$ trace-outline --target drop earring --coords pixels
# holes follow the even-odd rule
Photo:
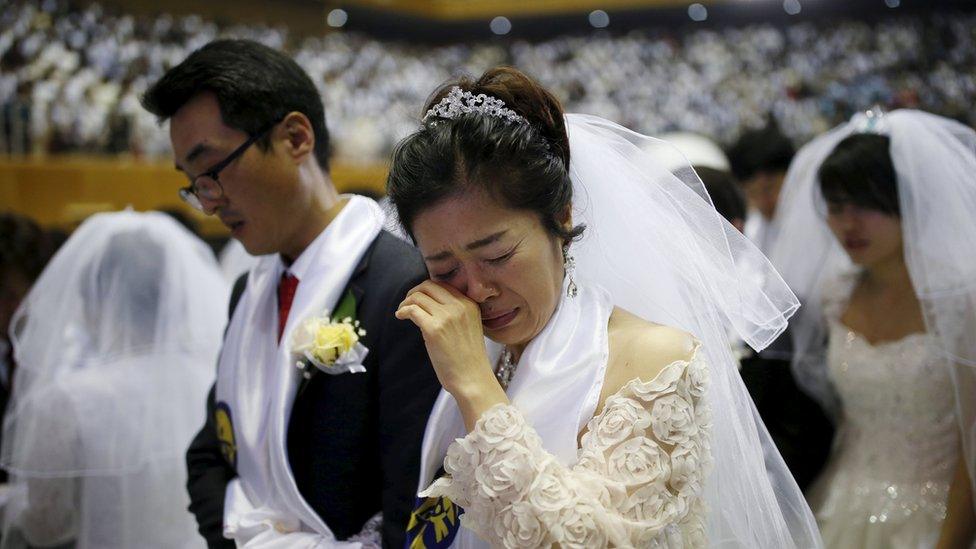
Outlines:
[[[567,296],[574,299],[578,294],[578,288],[574,280],[575,268],[575,259],[570,252],[570,246],[569,242],[565,242],[562,248],[563,263],[565,275],[568,279]]]

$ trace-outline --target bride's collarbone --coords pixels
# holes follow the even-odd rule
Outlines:
[[[857,333],[872,345],[899,340],[914,334],[926,332],[926,328],[920,303],[914,295],[872,295],[854,290],[840,317],[841,323],[848,329]]]

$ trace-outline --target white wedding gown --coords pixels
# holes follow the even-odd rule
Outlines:
[[[103,466],[108,472],[20,479],[12,476],[15,498],[5,510],[8,527],[16,533],[3,540],[3,549],[22,547],[22,536],[30,545],[47,547],[68,543],[75,549],[125,549],[129,548],[196,549],[206,546],[188,510],[189,499],[185,489],[186,469],[182,456],[186,447],[168,447],[176,440],[190,441],[197,426],[189,415],[174,416],[162,408],[137,405],[154,401],[147,393],[171,394],[173,403],[204,401],[210,378],[206,362],[187,354],[182,360],[199,366],[198,370],[187,369],[184,375],[168,375],[162,370],[166,361],[153,356],[131,357],[97,369],[80,368],[51,382],[48,388],[28,403],[31,416],[37,419],[33,425],[47,434],[35,447],[36,460],[69,471],[73,468]],[[132,426],[155,424],[159,431],[172,430],[184,435],[161,437],[152,453],[163,457],[141,467],[125,471],[111,471],[121,458],[111,453],[110,439],[129,440],[134,445],[146,440],[145,433],[133,432]],[[100,412],[111,408],[97,404],[120,399],[130,399],[129,418],[114,421]]]
[[[919,549],[935,547],[946,513],[947,496],[959,455],[958,427],[954,414],[953,387],[946,364],[938,357],[935,339],[927,333],[912,334],[898,340],[873,345],[839,321],[852,288],[852,279],[848,278],[825,289],[825,312],[829,325],[828,369],[831,380],[840,398],[842,410],[832,455],[823,473],[810,489],[809,499],[828,549]]]

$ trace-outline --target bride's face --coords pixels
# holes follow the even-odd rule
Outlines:
[[[432,279],[451,285],[479,305],[485,335],[495,341],[509,346],[524,346],[543,329],[555,310],[561,290],[564,271],[562,261],[561,240],[545,230],[537,214],[531,211],[507,208],[481,191],[474,190],[442,201],[422,211],[415,219],[412,229]]]
[[[834,235],[854,264],[865,267],[871,267],[895,258],[903,257],[903,244],[900,218],[872,209],[849,204],[828,203],[827,222]]]

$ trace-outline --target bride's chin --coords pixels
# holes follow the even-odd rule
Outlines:
[[[519,345],[526,342],[526,338],[516,330],[512,330],[510,325],[496,330],[485,330],[485,337],[494,342],[501,345],[508,346]]]
[[[515,337],[506,337],[505,330],[503,329],[495,332],[485,332],[485,337],[495,343],[505,346],[514,345],[518,343],[519,338]]]

